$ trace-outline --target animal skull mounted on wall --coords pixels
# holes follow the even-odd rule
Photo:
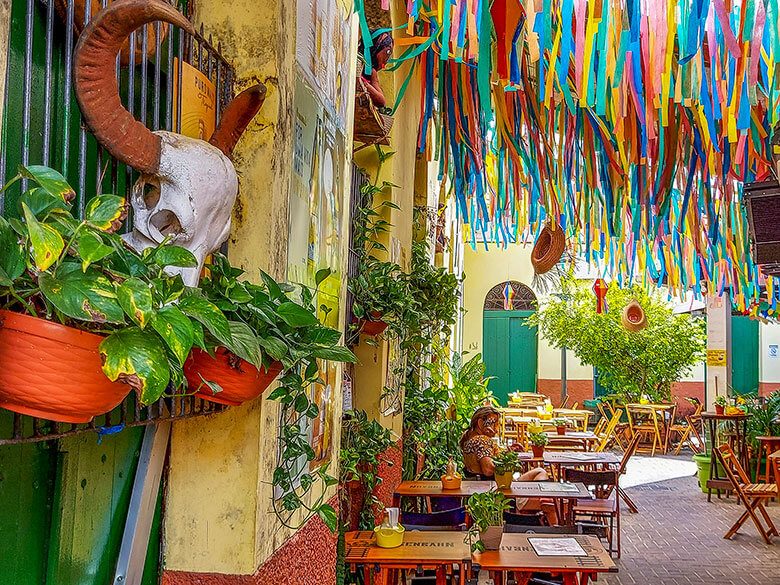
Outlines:
[[[133,31],[157,20],[167,22],[194,34],[191,23],[172,6],[160,0],[117,0],[100,11],[79,36],[74,63],[74,89],[85,121],[101,144],[118,160],[140,171],[142,175],[134,186],[131,199],[134,215],[133,230],[124,239],[138,251],[157,245],[170,236],[170,242],[190,250],[198,260],[197,268],[177,268],[170,271],[181,274],[186,285],[193,286],[197,284],[206,256],[219,248],[229,235],[232,210],[238,191],[237,173],[229,157],[244,130],[263,104],[267,89],[261,84],[251,87],[240,94],[229,104],[209,142],[166,131],[151,131],[133,117],[122,105],[117,86],[115,71],[116,57],[123,44]]]

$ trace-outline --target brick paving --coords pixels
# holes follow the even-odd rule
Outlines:
[[[710,504],[699,488],[696,477],[686,476],[630,487],[625,489],[640,509],[640,514],[632,514],[621,505],[622,535],[622,558],[616,561],[620,570],[618,574],[600,578],[597,582],[616,585],[780,585],[780,538],[775,537],[775,545],[766,546],[750,519],[731,540],[724,540],[723,535],[745,509],[732,498],[719,500],[714,496]],[[780,528],[780,506],[775,502],[767,508],[774,523]],[[685,459],[668,458],[671,467]]]

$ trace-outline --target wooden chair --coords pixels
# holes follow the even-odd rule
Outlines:
[[[591,518],[591,523],[583,523],[583,526],[593,526],[593,522],[607,527],[606,535],[609,546],[608,550],[612,555],[615,551],[619,559],[621,554],[620,525],[620,513],[619,498],[615,495],[615,491],[618,486],[618,471],[588,471],[566,468],[563,473],[566,481],[583,483],[591,488],[596,499],[592,500],[578,500],[571,511],[571,519],[575,524],[582,521],[582,517]]]
[[[638,509],[636,505],[624,490],[619,485],[619,479],[621,475],[625,474],[628,462],[632,456],[636,453],[640,438],[637,434],[629,443],[625,450],[619,466],[617,470],[618,476],[618,483],[616,487],[618,494],[623,500],[629,508],[632,513],[638,513]]]
[[[563,408],[561,409],[567,408],[568,403],[570,398],[568,394],[566,394],[563,399],[559,408]]]
[[[650,409],[646,410],[634,410],[630,407],[626,407],[626,411],[630,430],[632,437],[638,434],[644,438],[653,439],[649,447],[645,445],[641,448],[649,450],[652,456],[654,456],[657,448],[663,449],[664,443],[661,432],[661,425],[659,425],[658,414],[655,410]]]
[[[751,483],[749,478],[739,462],[731,447],[727,444],[722,444],[716,450],[717,456],[740,501],[744,504],[746,510],[723,537],[729,539],[735,534],[747,519],[751,518],[762,536],[766,544],[772,544],[771,536],[778,536],[778,532],[767,513],[764,504],[764,500],[770,500],[776,497],[778,493],[778,488],[777,484],[762,483],[758,484]],[[755,511],[760,513],[767,525],[765,528]]]
[[[628,428],[628,424],[621,421],[623,408],[619,406],[614,406],[608,402],[599,400],[597,404],[601,417],[600,421],[604,420],[606,426],[617,414],[621,415],[617,417],[615,426],[610,435],[610,441],[602,450],[613,443],[618,446],[621,450],[625,450],[624,437]]]
[[[669,430],[673,437],[675,433],[679,435],[679,442],[675,450],[674,455],[678,455],[681,449],[687,445],[692,450],[694,454],[700,454],[704,446],[703,441],[699,433],[698,428],[701,424],[701,414],[703,406],[699,400],[694,398],[696,405],[695,413],[686,415],[684,423],[673,423]],[[698,445],[693,442],[694,436],[698,442]]]
[[[608,420],[602,417],[600,421],[607,420],[601,432],[594,431],[596,435],[600,437],[600,441],[594,451],[601,452],[607,449],[613,444],[619,445],[621,449],[625,450],[626,448],[620,438],[623,431],[627,428],[625,423],[621,423],[622,412],[622,408],[618,407],[612,411],[612,415]]]

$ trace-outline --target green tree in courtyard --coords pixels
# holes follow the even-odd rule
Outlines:
[[[596,297],[592,290],[592,281],[579,281],[569,277],[562,279],[560,292],[542,301],[538,311],[528,324],[537,324],[542,335],[555,347],[569,349],[584,363],[592,365],[598,369],[600,382],[619,398],[628,402],[636,402],[645,395],[650,401],[670,400],[672,383],[681,379],[702,359],[706,343],[704,320],[686,315],[675,315],[670,304],[664,301],[659,292],[648,293],[644,288],[636,286],[622,289],[612,283],[606,295],[608,311],[600,314],[596,312]],[[630,332],[621,323],[622,310],[635,298],[641,305],[647,316],[647,326],[640,331]]]

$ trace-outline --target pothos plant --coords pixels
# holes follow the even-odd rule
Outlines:
[[[129,383],[136,391],[143,404],[154,402],[167,390],[173,392],[185,383],[182,367],[193,345],[204,347],[204,329],[228,341],[230,336],[226,318],[218,308],[198,295],[198,291],[184,286],[180,276],[170,276],[164,271],[167,266],[189,267],[198,265],[195,257],[187,249],[163,243],[140,254],[125,244],[115,232],[126,215],[125,198],[110,194],[100,194],[87,203],[83,218],[74,218],[71,202],[77,195],[61,174],[44,166],[20,167],[18,175],[5,185],[4,191],[24,177],[36,184],[19,197],[18,217],[0,218],[0,307],[107,336],[99,347],[103,362],[103,371],[109,379]]]
[[[272,481],[278,497],[274,497],[274,508],[283,525],[293,528],[299,527],[313,514],[318,514],[333,532],[337,527],[337,515],[332,507],[324,502],[325,488],[313,503],[309,503],[306,496],[318,479],[326,489],[338,481],[327,474],[327,464],[314,473],[302,472],[316,456],[308,440],[306,419],[314,419],[320,415],[319,406],[308,397],[313,384],[322,384],[319,360],[357,362],[351,350],[339,345],[341,332],[323,325],[318,320],[316,307],[317,291],[304,286],[277,282],[267,274],[261,271],[262,285],[239,279],[244,271],[231,265],[222,254],[214,254],[206,276],[201,281],[201,289],[205,298],[224,311],[230,326],[233,342],[227,349],[259,368],[275,361],[281,362],[283,367],[280,384],[270,395],[270,399],[278,400],[282,406],[279,440],[280,448]],[[317,287],[330,275],[328,269],[317,272],[315,282]],[[290,520],[299,509],[304,511],[302,520],[294,525]],[[207,346],[212,347],[220,344],[220,340],[207,337]],[[217,381],[205,380],[213,390],[219,390]]]

